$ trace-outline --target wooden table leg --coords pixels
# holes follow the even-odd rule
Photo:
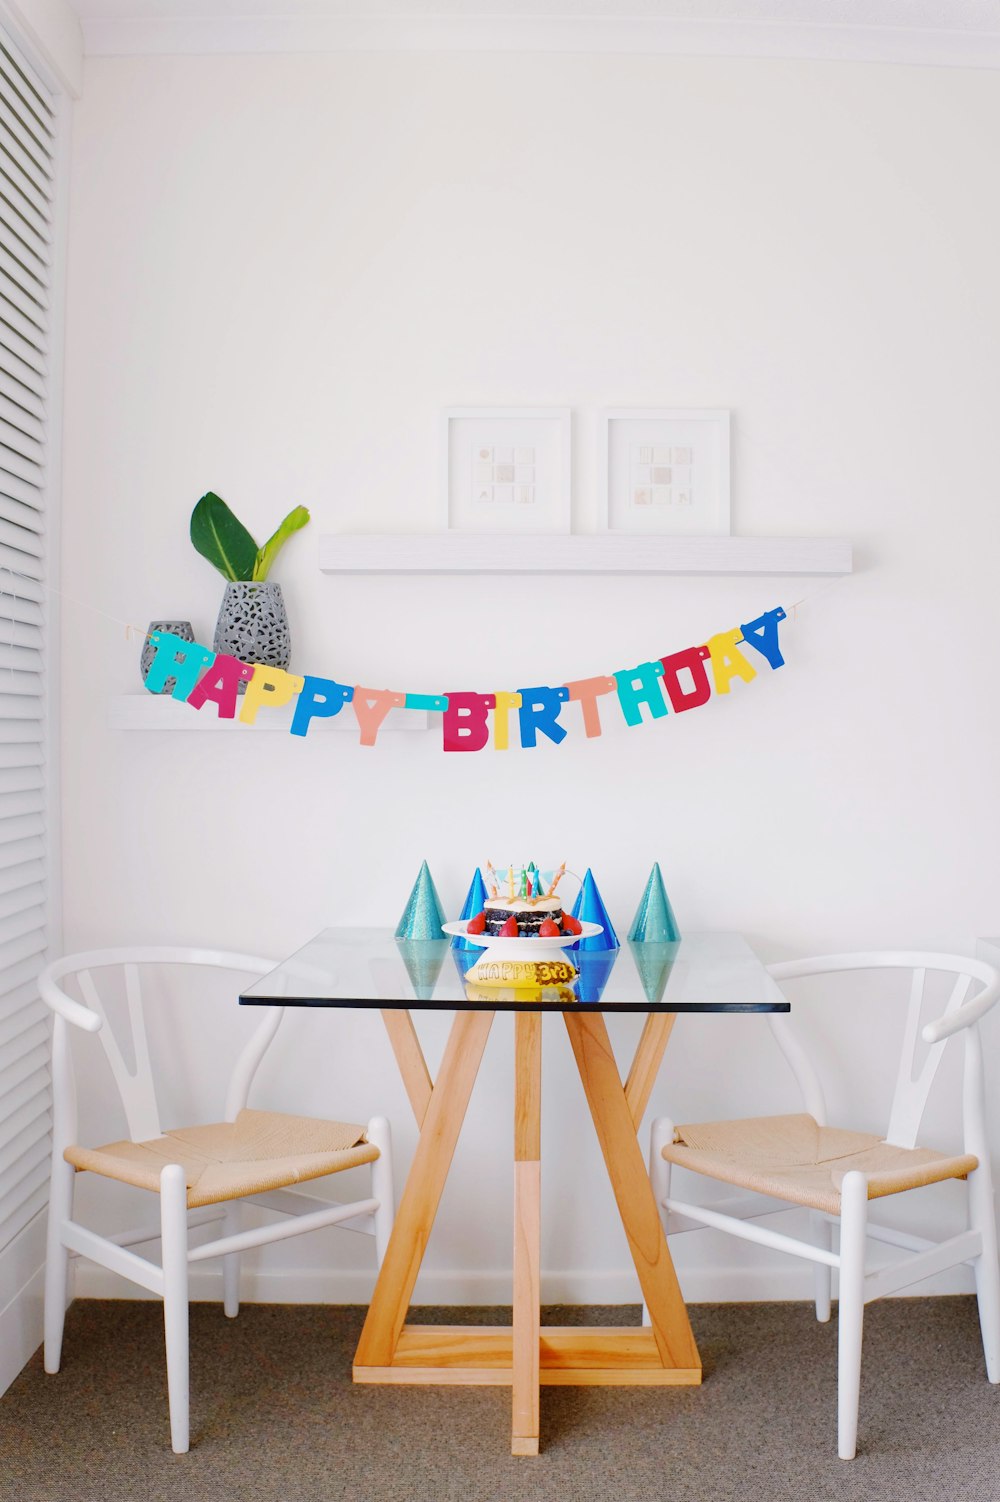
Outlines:
[[[411,1016],[409,1011],[385,1008],[381,1014],[411,1106],[418,1126],[422,1126],[430,1100],[433,1086]]]
[[[659,1071],[666,1046],[674,1024],[676,1014],[672,1013],[648,1013],[625,1086],[625,1093],[634,1127],[638,1130]]]
[[[586,1096],[650,1318],[656,1346],[664,1367],[700,1369],[700,1360],[635,1132],[634,1124],[602,1013],[582,1010],[563,1014]]]
[[[494,1016],[491,1011],[457,1012],[437,1078],[428,1103],[419,1140],[355,1356],[355,1369],[390,1367],[437,1210]]]
[[[515,1016],[515,1105],[514,1122],[515,1172],[513,1278],[512,1384],[512,1430],[511,1451],[513,1455],[538,1455],[539,1445],[540,1309],[540,1172],[541,1014],[527,1011]]]

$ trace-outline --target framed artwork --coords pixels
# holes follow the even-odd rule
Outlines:
[[[726,409],[613,409],[602,413],[601,432],[599,528],[612,531],[677,535],[730,534],[730,412]]]
[[[570,448],[570,408],[451,408],[442,417],[442,458],[443,524],[446,529],[482,533],[525,534],[569,534],[571,527]]]

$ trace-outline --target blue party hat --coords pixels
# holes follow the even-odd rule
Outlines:
[[[467,921],[483,911],[488,895],[479,867],[477,867],[459,916],[459,921]],[[481,947],[471,944],[463,935],[455,935],[450,942],[453,949],[471,950]]]
[[[659,943],[677,941],[681,937],[679,928],[665,889],[659,865],[655,862],[628,934],[630,940],[641,943],[648,942]]]
[[[417,1000],[430,1001],[433,997],[435,986],[448,951],[448,943],[444,938],[437,940],[423,940],[397,939],[397,946],[411,982]]]
[[[579,952],[573,957],[579,973],[575,984],[581,1004],[599,1004],[613,967],[618,959],[618,949],[588,952]]]
[[[589,867],[572,910],[572,916],[579,920],[602,925],[602,931],[598,934],[581,939],[572,947],[580,952],[615,949],[620,947],[619,941]]]
[[[655,1004],[662,1000],[671,969],[678,950],[678,944],[672,942],[638,941],[629,939],[629,947],[641,981],[644,993],[648,1001]]]
[[[444,914],[427,862],[423,861],[405,908],[395,931],[395,938],[417,941],[439,940],[445,937],[442,930]]]

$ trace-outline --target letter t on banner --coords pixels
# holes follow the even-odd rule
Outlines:
[[[565,686],[570,700],[578,701],[581,707],[586,734],[588,738],[599,737],[602,733],[602,729],[597,701],[598,697],[614,691],[616,687],[616,680],[612,677],[597,676],[587,679],[574,681]]]

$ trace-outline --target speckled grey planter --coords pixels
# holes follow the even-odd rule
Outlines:
[[[290,662],[290,632],[280,585],[269,582],[237,582],[227,583],[216,627],[213,645],[216,653],[226,653],[246,663],[258,663],[285,669]]]
[[[155,648],[149,638],[155,632],[170,633],[192,643],[195,639],[191,623],[187,621],[152,621],[149,626],[141,654],[140,668],[144,684],[155,656]],[[171,694],[176,682],[175,677],[166,679],[160,693]]]

